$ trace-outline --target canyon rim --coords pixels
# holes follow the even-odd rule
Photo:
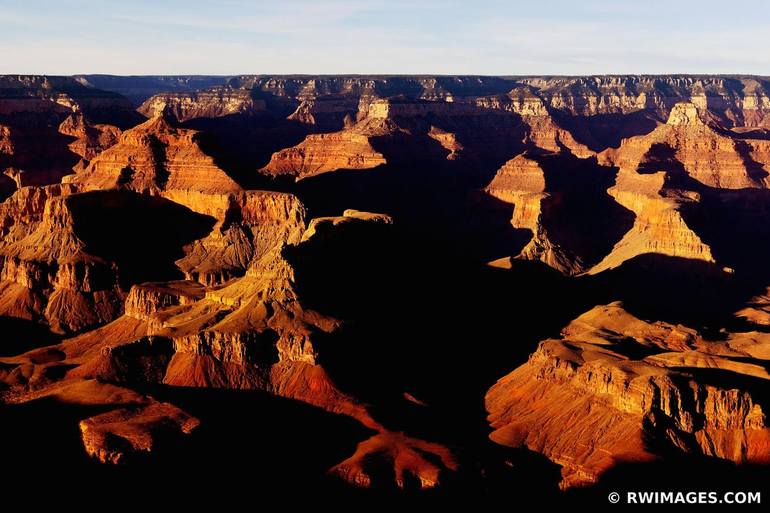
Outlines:
[[[499,18],[518,25],[521,35],[501,28],[488,1],[465,19],[458,3],[442,13],[432,1],[420,6],[296,1],[286,5],[228,2],[240,15],[206,7],[189,15],[163,7],[75,14],[51,5],[51,16],[105,46],[89,51],[42,17],[12,6],[0,17],[8,26],[7,63],[0,66],[0,211],[0,448],[5,470],[0,487],[7,496],[58,507],[74,500],[87,510],[112,504],[239,509],[279,500],[295,505],[311,500],[366,510],[389,502],[428,507],[541,503],[551,506],[623,507],[649,492],[666,492],[650,502],[675,503],[676,494],[695,493],[683,502],[757,506],[770,498],[770,64],[713,48],[702,54],[688,45],[701,33],[691,26],[638,54],[613,23],[641,37],[625,9],[589,2],[590,21],[573,8],[550,18],[500,7]],[[442,29],[458,31],[446,47],[457,55],[457,63],[438,62],[431,48]],[[527,20],[563,30],[535,46]],[[230,67],[280,70],[291,58],[303,73],[232,73]],[[751,20],[740,32],[752,44],[769,43]],[[498,61],[491,45],[529,55]],[[684,73],[649,73],[652,58]],[[106,41],[108,27],[125,28],[126,42]],[[22,34],[26,26],[47,35],[33,45]],[[370,54],[386,60],[385,73],[371,72]],[[58,63],[45,51],[55,44],[64,47]],[[702,67],[694,71],[676,57],[682,53]],[[83,69],[71,68],[74,58],[94,61]],[[714,13],[692,15],[706,28]],[[265,49],[249,62],[242,50]],[[537,66],[549,60],[566,75]],[[591,27],[616,43],[609,49]],[[618,63],[593,72],[596,61]]]

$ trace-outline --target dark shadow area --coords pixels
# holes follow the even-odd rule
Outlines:
[[[765,169],[763,165],[755,160],[751,155],[752,149],[750,145],[743,140],[735,140],[735,148],[743,160],[746,167],[748,176],[759,186],[763,185],[763,180],[768,177],[769,173]]]
[[[357,443],[368,436],[367,431],[350,418],[331,414],[305,404],[259,392],[161,387],[151,391],[156,398],[176,404],[203,421],[191,435],[161,439],[151,458],[139,456],[121,465],[101,465],[88,457],[80,440],[78,421],[110,409],[67,405],[48,398],[24,404],[0,406],[3,428],[0,450],[7,465],[2,487],[20,495],[47,492],[40,500],[63,501],[75,493],[88,493],[88,501],[138,500],[174,504],[216,499],[220,503],[252,501],[254,497],[287,497],[294,493],[307,498],[356,492],[335,484],[324,472],[354,452]]]
[[[595,159],[580,159],[568,154],[537,155],[532,156],[544,171],[547,196],[542,202],[541,220],[551,241],[580,257],[586,267],[596,264],[605,256],[633,225],[635,216],[632,212],[619,204],[606,191],[615,184],[617,168],[599,166]]]
[[[387,427],[453,448],[462,464],[461,471],[435,492],[351,489],[324,475],[326,470],[354,452],[356,444],[371,434],[357,422],[298,402],[258,392],[149,386],[160,379],[173,350],[168,339],[156,346],[125,346],[119,378],[202,419],[202,425],[189,437],[167,439],[151,456],[117,467],[97,465],[86,457],[79,439],[78,421],[103,410],[61,404],[47,398],[23,405],[0,406],[4,432],[0,447],[11,477],[2,483],[22,495],[86,492],[91,500],[167,501],[176,505],[214,497],[221,509],[231,502],[258,503],[266,495],[292,503],[323,498],[367,502],[394,500],[430,504],[465,499],[500,501],[513,507],[533,500],[542,504],[606,504],[608,491],[726,487],[734,490],[766,485],[767,468],[744,467],[670,453],[658,464],[622,464],[606,474],[596,488],[558,492],[559,468],[540,455],[491,443],[484,405],[484,393],[499,379],[525,362],[542,339],[556,336],[567,323],[596,305],[622,300],[629,311],[641,318],[687,324],[715,337],[731,320],[731,314],[768,284],[769,233],[767,191],[714,191],[690,179],[667,146],[653,148],[639,172],[667,171],[667,184],[701,194],[701,202],[683,206],[687,221],[711,246],[718,261],[735,269],[734,275],[711,263],[651,254],[641,255],[599,275],[569,279],[539,262],[513,261],[511,270],[486,267],[486,261],[519,252],[532,233],[511,228],[512,206],[480,192],[505,162],[523,151],[521,119],[514,115],[495,114],[462,121],[442,116],[397,120],[408,132],[373,139],[372,144],[389,162],[375,169],[331,172],[294,183],[275,182],[256,173],[273,152],[299,143],[313,128],[285,118],[297,104],[274,99],[267,113],[190,120],[182,126],[197,129],[203,149],[242,186],[296,191],[313,217],[337,215],[350,208],[392,215],[393,226],[356,221],[342,224],[284,252],[295,270],[296,288],[304,308],[342,319],[342,329],[331,334],[312,334],[318,361],[340,389],[365,402],[376,420]],[[82,194],[69,198],[76,231],[90,253],[117,263],[124,284],[179,277],[173,265],[184,245],[209,233],[215,221],[160,198],[115,191]],[[607,194],[618,170],[598,166],[595,159],[535,154],[545,172],[548,197],[543,204],[543,219],[552,240],[595,264],[632,227],[633,215]],[[600,148],[619,145],[621,138],[652,131],[657,120],[644,113],[561,119],[576,135]],[[34,326],[0,320],[14,346],[0,347],[0,355],[57,341]],[[463,149],[456,160],[446,160],[450,152],[428,134],[432,126],[455,134]],[[256,352],[247,356],[274,363],[277,333],[267,331]],[[755,382],[730,382],[719,372],[683,368],[704,381],[754,388]],[[474,90],[443,77],[436,83],[436,94]],[[479,88],[495,94],[511,89],[513,80],[502,80]],[[374,473],[392,476],[391,466],[372,469]],[[421,94],[423,87],[414,82],[406,92]],[[643,358],[644,348],[629,355]]]
[[[554,115],[560,125],[569,130],[577,141],[588,146],[591,150],[599,152],[609,148],[615,148],[619,147],[623,139],[652,132],[661,121],[656,118],[654,114],[646,109],[626,114],[602,114],[591,116],[574,116],[558,111]]]
[[[581,297],[591,297],[597,305],[621,300],[628,311],[643,319],[668,321],[675,324],[680,323],[709,332],[715,332],[730,320],[734,311],[745,302],[748,291],[731,275],[722,271],[721,267],[708,262],[649,253],[632,258],[619,267],[593,276],[584,276],[577,279],[581,286]]]
[[[587,307],[574,302],[571,282],[541,263],[517,262],[513,270],[501,270],[472,264],[456,255],[433,253],[432,237],[403,231],[396,225],[338,227],[322,240],[307,242],[286,253],[296,270],[297,286],[305,306],[348,320],[338,332],[313,337],[319,362],[338,386],[369,404],[374,417],[386,426],[420,438],[445,444],[456,449],[465,466],[458,483],[450,482],[436,498],[489,495],[494,488],[555,490],[559,475],[543,457],[524,451],[512,452],[489,441],[483,395],[495,381],[525,361],[540,339],[555,335],[562,326]],[[405,398],[405,393],[424,404],[418,404]]]
[[[130,285],[141,282],[177,279],[182,276],[174,261],[184,256],[183,246],[208,234],[215,223],[213,218],[195,213],[185,207],[159,197],[143,195],[128,191],[113,190],[89,192],[71,196],[66,200],[73,216],[75,233],[86,245],[86,252],[117,263],[122,285],[127,290]]]
[[[302,180],[293,188],[308,209],[309,217],[337,215],[348,208],[393,215],[400,230],[420,246],[431,246],[425,249],[440,258],[454,258],[471,259],[481,263],[512,253],[526,242],[525,234],[512,228],[510,222],[512,207],[478,192],[489,183],[500,166],[522,150],[522,127],[519,116],[495,116],[495,141],[479,136],[474,125],[459,127],[450,117],[428,116],[417,121],[402,121],[409,132],[372,138],[373,147],[385,156],[388,163],[373,169],[330,172]],[[463,145],[463,156],[456,160],[447,160],[448,151],[428,135],[431,125],[455,133]],[[415,248],[416,254],[422,252],[422,248]]]
[[[751,297],[763,293],[770,282],[770,269],[766,264],[770,254],[770,191],[762,189],[719,189],[707,186],[691,177],[675,156],[674,149],[665,144],[654,144],[643,158],[638,170],[641,174],[665,171],[664,191],[667,196],[680,202],[679,209],[685,222],[710,249],[717,264],[653,254],[641,255],[625,263],[619,268],[585,280],[600,283],[599,287],[609,293],[608,298],[622,299],[644,318],[681,322],[714,334],[719,327],[738,327],[733,313],[744,306]]]
[[[309,126],[271,113],[257,112],[256,113],[234,114],[222,117],[193,119],[183,123],[182,127],[201,131],[197,136],[202,150],[213,158],[216,164],[245,189],[279,189],[287,187],[256,171],[268,163],[273,153],[300,143],[311,131]]]
[[[35,348],[56,344],[60,341],[61,336],[53,333],[49,330],[47,326],[24,319],[0,316],[0,352],[0,356],[11,356],[20,354]]]
[[[765,287],[770,280],[770,269],[767,265],[770,250],[770,191],[762,189],[714,190],[702,188],[700,204],[686,205],[682,212],[686,221],[712,249],[715,259],[734,270],[737,278],[754,283],[754,287]]]
[[[18,112],[10,114],[0,115],[0,124],[10,126],[10,141],[14,152],[10,155],[0,153],[0,173],[7,167],[12,167],[23,171],[23,185],[44,185],[59,182],[62,177],[73,172],[72,167],[80,161],[80,156],[70,150],[69,146],[76,138],[59,132],[58,127],[66,117],[66,113],[52,112]]]

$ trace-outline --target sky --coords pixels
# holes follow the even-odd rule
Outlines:
[[[704,73],[770,75],[770,3],[766,0],[717,1],[671,0],[507,0],[283,0],[261,1],[229,0],[120,0],[0,0],[0,74],[220,74],[435,74],[546,75]]]

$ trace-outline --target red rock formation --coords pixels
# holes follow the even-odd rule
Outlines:
[[[100,189],[123,188],[141,192],[157,193],[176,190],[195,193],[219,194],[240,191],[240,187],[214,164],[213,159],[201,151],[195,137],[196,131],[173,127],[164,116],[157,116],[121,134],[118,144],[101,153],[85,170],[65,180],[87,190]]]
[[[76,138],[76,140],[69,144],[70,150],[79,155],[86,163],[117,142],[121,132],[119,128],[114,126],[101,124],[97,125],[89,125],[86,121],[82,113],[76,112],[67,117],[59,126],[59,132]]]
[[[270,161],[260,172],[272,176],[289,175],[297,180],[331,171],[346,169],[370,169],[386,163],[384,156],[372,147],[370,138],[387,134],[395,128],[391,125],[374,118],[364,120],[342,131],[326,134],[311,134],[297,146],[279,151],[273,155]]]
[[[560,338],[544,340],[527,363],[499,381],[487,394],[486,402],[494,432],[490,437],[498,443],[511,446],[524,446],[544,454],[562,467],[563,488],[594,483],[604,471],[621,462],[647,461],[656,457],[656,443],[685,452],[694,452],[738,462],[770,462],[770,432],[763,409],[755,396],[756,390],[714,385],[700,369],[720,369],[727,376],[750,376],[764,381],[770,378],[760,361],[746,361],[747,353],[728,342],[705,339],[694,329],[657,322],[645,322],[625,312],[620,304],[597,307],[576,319],[563,330]],[[753,341],[765,350],[770,340],[765,336],[762,341]]]
[[[550,240],[547,227],[544,226],[541,216],[542,212],[542,200],[547,197],[544,171],[536,161],[524,155],[520,155],[504,164],[484,191],[490,195],[515,207],[510,224],[515,228],[526,229],[532,231],[532,238],[517,257],[528,260],[538,260],[566,274],[574,274],[583,270],[580,258]],[[490,264],[496,267],[510,267],[510,261],[507,257]]]
[[[343,97],[313,97],[305,99],[298,105],[296,109],[287,119],[309,125],[323,131],[331,131],[350,127],[353,123],[359,107],[357,98]]]
[[[44,185],[59,182],[62,177],[73,172],[73,167],[82,168],[82,158],[86,161],[114,143],[121,128],[135,123],[141,116],[134,112],[127,100],[115,94],[86,87],[70,78],[58,77],[21,77],[5,76],[0,78],[0,119],[0,168],[7,174],[6,168],[11,167],[24,172],[13,176],[18,185]]]
[[[619,150],[607,150],[607,158],[619,164],[628,166],[632,160],[637,162],[656,145],[664,145],[672,149],[674,158],[681,163],[687,174],[696,180],[711,187],[731,189],[766,186],[764,180],[753,175],[746,153],[741,147],[740,142],[719,132],[705,121],[706,114],[700,112],[693,103],[679,103],[673,107],[667,123],[656,128],[652,133],[626,140]]]
[[[459,408],[477,400],[510,351],[489,346],[489,366],[465,347],[409,348],[409,364],[369,390],[350,378],[331,346],[350,339],[383,361],[399,363],[376,330],[387,325],[398,338],[405,304],[440,325],[418,332],[429,338],[504,340],[512,324],[523,338],[550,332],[576,302],[627,296],[614,273],[576,279],[547,275],[542,284],[516,274],[520,263],[509,257],[493,262],[514,272],[478,268],[517,242],[522,229],[533,235],[516,257],[540,261],[568,276],[607,271],[647,253],[714,263],[723,259],[739,262],[723,302],[733,305],[765,287],[761,271],[747,277],[746,258],[761,262],[766,248],[760,237],[745,237],[745,247],[728,247],[719,230],[752,231],[718,217],[739,208],[744,224],[762,224],[769,161],[767,81],[761,78],[657,77],[505,78],[485,77],[238,77],[207,91],[160,93],[139,109],[152,118],[135,126],[121,98],[66,79],[0,76],[0,193],[11,194],[0,206],[0,316],[30,320],[61,335],[55,344],[0,359],[0,399],[18,405],[40,399],[99,409],[79,417],[81,440],[88,455],[105,463],[130,462],[195,429],[199,421],[178,407],[136,390],[168,391],[180,387],[258,390],[352,419],[368,432],[352,454],[341,454],[329,473],[357,486],[435,487],[461,468],[453,445],[479,442],[462,427],[446,429],[443,406],[422,398],[444,394],[446,372],[451,370]],[[538,346],[527,363],[495,384],[486,397],[496,443],[539,451],[563,467],[563,487],[590,484],[621,461],[650,461],[671,450],[740,462],[770,463],[770,438],[763,399],[768,377],[767,297],[759,293],[728,322],[746,327],[708,331],[636,318],[615,303],[593,309]],[[318,257],[349,233],[353,240],[339,254],[369,243],[356,238],[369,229],[409,243],[392,249],[395,259],[346,263],[355,270],[323,288],[307,274],[326,271],[327,260]],[[542,322],[512,309],[513,324],[487,319],[513,275],[517,286],[555,303],[553,320]],[[371,292],[345,299],[357,307],[336,304],[346,279],[363,281],[381,272],[395,293],[374,279]],[[254,173],[278,147],[260,173],[298,180],[343,169],[382,169],[383,173],[344,173],[332,180],[307,180],[298,186]],[[388,211],[393,216],[355,210],[307,220],[308,212],[339,212],[348,205]],[[261,146],[259,157],[239,161],[241,140]],[[423,276],[451,284],[438,293],[420,282]],[[660,299],[652,293],[637,301],[653,308]],[[227,146],[221,140],[244,129],[246,135]],[[465,310],[442,308],[453,302],[475,304]],[[256,184],[298,192],[250,190]],[[402,304],[402,291],[420,299]],[[422,418],[436,412],[436,426]]]
[[[524,143],[543,150],[554,152],[568,151],[581,158],[586,158],[595,154],[588,147],[577,141],[569,131],[559,125],[541,98],[536,95],[531,89],[522,87],[511,90],[505,97],[480,98],[476,103],[484,108],[501,109],[519,114],[527,127]]]
[[[266,109],[264,100],[254,99],[249,91],[226,88],[211,88],[207,91],[184,93],[165,93],[153,96],[147,100],[137,110],[149,118],[152,118],[165,114],[181,122],[201,118],[214,118],[237,114],[250,114],[262,112]]]
[[[627,139],[618,150],[607,150],[601,157],[619,168],[616,184],[608,191],[618,202],[637,214],[634,226],[606,257],[592,269],[592,273],[615,267],[639,254],[654,253],[710,261],[714,260],[710,249],[686,223],[680,212],[683,205],[700,202],[700,194],[697,185],[685,184],[677,174],[679,168],[700,183],[716,188],[764,187],[764,180],[754,176],[738,141],[723,135],[705,123],[695,106],[689,103],[676,105],[667,124],[659,127],[650,134]]]
[[[441,473],[458,468],[450,452],[441,446],[391,431],[373,419],[366,406],[350,394],[340,391],[318,363],[312,337],[318,333],[331,333],[341,322],[305,308],[294,287],[294,270],[281,253],[283,243],[299,243],[301,232],[293,240],[275,241],[269,225],[254,223],[254,235],[274,244],[250,259],[247,273],[221,287],[208,287],[189,281],[134,285],[126,298],[124,315],[97,329],[66,340],[61,344],[5,361],[0,378],[12,388],[16,402],[53,394],[71,394],[86,387],[92,396],[102,395],[122,408],[80,422],[85,451],[102,462],[115,463],[153,449],[156,437],[164,433],[189,433],[199,422],[174,406],[137,394],[124,395],[122,388],[138,381],[176,386],[257,389],[300,400],[332,412],[351,416],[376,433],[370,441],[362,444],[356,454],[331,471],[342,478],[361,486],[388,479],[387,474],[372,476],[362,460],[376,460],[396,470],[395,486],[405,486],[405,481],[414,478],[421,488],[437,486]],[[350,210],[340,217],[314,220],[301,240],[314,240],[341,223],[391,223],[388,216]],[[241,208],[243,223],[255,222],[248,214],[273,215],[277,210],[265,211],[263,202],[255,208],[247,204]],[[47,369],[53,366],[73,368],[62,377],[48,379]],[[281,198],[277,193],[262,193],[262,202]],[[425,454],[438,455],[439,463]],[[304,226],[301,216],[296,221]]]
[[[82,329],[87,326],[110,320],[119,311],[121,294],[116,282],[117,277],[110,263],[88,253],[82,240],[76,235],[71,202],[73,188],[68,186],[49,186],[41,189],[25,188],[15,193],[1,208],[3,235],[0,245],[2,260],[0,304],[3,314],[32,320],[45,319],[53,330],[62,332]]]
[[[409,438],[401,434],[388,433],[377,435],[359,444],[354,455],[333,468],[333,472],[352,484],[363,487],[369,487],[377,482],[378,467],[372,464],[373,459],[382,461],[395,471],[394,483],[397,488],[435,488],[439,483],[441,474],[445,468],[457,471],[457,464],[453,456],[446,448],[439,445]],[[430,455],[438,460],[438,463],[432,463],[425,455]]]
[[[85,449],[88,454],[103,463],[119,464],[128,456],[132,456],[137,453],[153,451],[156,436],[178,433],[188,434],[199,425],[199,421],[169,403],[151,402],[145,407],[126,409],[118,409],[80,421],[80,428]]]
[[[605,258],[589,271],[594,274],[620,266],[624,262],[642,254],[653,253],[714,262],[711,250],[685,222],[679,210],[682,206],[699,200],[698,194],[665,190],[665,172],[650,174],[641,174],[621,168],[615,186],[608,191],[619,203],[635,213],[636,217],[633,226]]]
[[[431,126],[428,136],[437,141],[442,147],[448,151],[447,160],[453,160],[457,159],[460,153],[464,149],[462,144],[458,141],[457,134],[449,132],[437,127]]]

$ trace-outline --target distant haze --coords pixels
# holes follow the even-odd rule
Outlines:
[[[770,75],[770,6],[766,0],[746,0],[739,2],[679,0],[489,1],[386,0],[180,1],[117,1],[107,0],[35,1],[0,0],[0,73],[47,74],[105,73],[116,74],[431,74],[592,74],[737,73]]]

